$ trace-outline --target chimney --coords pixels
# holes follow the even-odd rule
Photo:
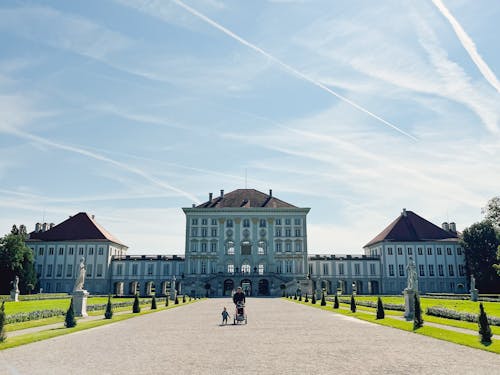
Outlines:
[[[221,189],[220,192],[220,197],[223,198],[224,196],[224,190]]]
[[[55,224],[54,223],[50,223],[49,225],[49,229],[52,229],[53,228]]]
[[[43,232],[47,231],[48,227],[48,224],[47,223],[43,223],[42,226],[42,230]]]
[[[35,228],[35,232],[37,233],[41,231],[41,223],[36,223]]]
[[[456,224],[454,222],[450,222],[449,225],[449,230],[454,233],[458,232],[457,231],[456,228]]]
[[[212,202],[213,197],[213,193],[209,193],[209,202]]]
[[[406,217],[407,217],[407,215],[406,208],[403,208],[402,213],[403,216]]]
[[[447,222],[443,222],[442,225],[442,229],[446,231],[450,231],[450,227],[448,223]]]
[[[196,206],[194,202],[192,205],[192,208],[196,208],[194,207]]]
[[[269,196],[272,197],[272,189],[269,189]]]
[[[93,213],[91,216],[92,220],[94,220],[95,216]]]

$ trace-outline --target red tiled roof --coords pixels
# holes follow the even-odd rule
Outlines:
[[[122,242],[108,232],[91,217],[86,212],[80,212],[50,229],[44,232],[31,232],[29,240],[56,241],[73,241],[80,240],[103,241],[110,241],[125,246]]]
[[[295,208],[297,207],[281,200],[271,195],[266,194],[254,189],[238,189],[218,197],[197,206],[197,208]]]
[[[403,213],[390,224],[379,234],[364,246],[365,247],[384,241],[406,241],[410,242],[415,241],[440,240],[451,239],[458,239],[457,233],[446,231],[411,211],[403,211]]]

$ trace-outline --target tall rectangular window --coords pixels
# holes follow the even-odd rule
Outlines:
[[[391,264],[389,266],[389,276],[394,276],[394,266],[395,265]]]
[[[192,222],[191,220],[192,225],[198,225],[198,219],[196,218],[192,218]]]
[[[259,222],[259,227],[261,228],[265,228],[266,226],[266,220],[264,219],[260,219]]]
[[[211,225],[217,225],[217,220],[215,219],[211,219]]]
[[[299,218],[295,218],[294,220],[294,224],[297,225],[301,225],[301,219]]]
[[[434,265],[430,264],[428,266],[429,272],[429,276],[434,276]]]
[[[393,252],[392,247],[388,247],[390,248],[387,248],[387,255],[393,255]]]
[[[226,223],[226,227],[228,228],[232,228],[233,226],[233,220],[229,219],[228,219]]]
[[[448,266],[449,276],[454,276],[454,269],[452,264],[449,264]]]
[[[133,265],[132,263],[132,274],[133,276],[137,276],[138,274],[138,264],[134,263]]]
[[[98,255],[103,255],[104,250],[103,247],[99,247],[98,251]]]
[[[228,264],[227,267],[227,272],[232,274],[233,272],[234,274],[234,264]]]
[[[207,228],[203,227],[201,229],[201,236],[203,237],[207,237]]]
[[[424,266],[425,265],[421,264],[419,266],[419,272],[420,276],[425,276],[425,271]]]
[[[43,256],[44,254],[44,248],[39,248],[38,250],[38,254],[39,256]]]
[[[275,225],[281,225],[281,219],[279,218],[278,217],[275,221]]]
[[[43,266],[40,264],[38,264],[37,267],[37,276],[39,279],[42,275],[43,271]]]
[[[323,275],[327,275],[329,274],[329,270],[328,263],[323,263]]]
[[[205,218],[203,218],[201,222],[201,225],[207,225],[207,219]]]
[[[123,265],[121,264],[117,264],[117,275],[120,276],[123,274]]]
[[[73,266],[72,264],[68,264],[68,267],[66,267],[66,277],[73,277]]]
[[[459,268],[459,275],[461,276],[465,276],[465,269],[464,265],[460,265],[458,266]]]
[[[343,263],[339,263],[339,275],[344,275],[344,265]]]
[[[442,255],[442,250],[439,246],[436,250],[437,251],[437,255]]]
[[[287,237],[291,237],[291,230],[290,228],[286,228],[285,231],[285,236]]]
[[[290,218],[286,218],[285,221],[285,225],[290,225],[291,223],[291,219]]]
[[[376,273],[375,265],[374,263],[370,263],[370,275],[375,275]]]
[[[64,248],[60,247],[58,250],[58,255],[63,255],[64,253]]]
[[[285,245],[285,248],[286,252],[291,252],[292,250],[292,244],[289,242],[288,241]]]
[[[196,237],[198,234],[198,228],[191,228],[191,235],[192,237]]]
[[[68,252],[69,255],[73,255],[74,253],[74,248],[73,247],[69,247]]]
[[[210,247],[210,251],[212,252],[216,252],[217,250],[217,243],[215,242],[211,242]]]
[[[53,247],[49,247],[49,255],[54,255],[54,248]]]
[[[201,252],[207,252],[207,244],[206,242],[202,242],[201,245]]]
[[[250,220],[248,219],[244,219],[243,222],[243,227],[247,228],[250,227]]]
[[[276,252],[281,252],[282,250],[282,243],[280,242],[276,242],[275,247]]]
[[[89,248],[88,253],[89,255],[93,255],[94,250],[91,246],[91,248]]]
[[[295,251],[297,252],[301,252],[302,250],[301,242],[297,241],[295,244]]]
[[[96,271],[96,277],[102,277],[103,275],[103,265],[101,264],[97,264]]]
[[[417,250],[418,251],[418,255],[423,255],[423,250],[420,246]]]
[[[81,247],[79,249],[79,255],[83,255],[84,253],[84,249],[85,248]]]
[[[86,276],[88,277],[92,277],[93,265],[91,264],[87,264],[86,269],[87,267],[87,272]]]
[[[301,229],[295,229],[295,237],[301,237]]]
[[[282,234],[281,229],[282,228],[276,228],[275,233],[275,237],[281,237]]]
[[[405,276],[404,266],[403,264],[399,264],[398,266],[399,272],[399,276]]]
[[[432,255],[432,248],[428,247],[430,248],[427,248],[427,253],[428,255]]]
[[[447,255],[452,255],[452,249],[448,247],[447,250]]]
[[[150,262],[147,266],[147,274],[149,275],[153,275],[153,271],[154,265],[151,263]]]
[[[47,267],[47,272],[46,277],[52,277],[52,269],[53,267],[50,263]]]
[[[217,230],[216,228],[212,228],[211,231],[211,236],[213,237],[217,237]]]
[[[438,275],[440,276],[444,276],[444,273],[443,266],[444,265],[440,264],[438,266]]]
[[[62,264],[58,264],[57,267],[56,273],[56,277],[61,277],[62,275],[62,266],[63,266]]]

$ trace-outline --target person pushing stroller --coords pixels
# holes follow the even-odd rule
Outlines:
[[[247,318],[244,310],[246,299],[245,295],[241,287],[238,287],[236,292],[233,296],[233,301],[236,307],[236,309],[234,317],[234,324],[238,323],[243,322],[247,323]]]

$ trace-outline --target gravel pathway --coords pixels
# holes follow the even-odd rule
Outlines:
[[[230,299],[212,299],[124,321],[7,350],[0,351],[0,374],[26,375],[47,374],[122,374],[129,373],[152,374],[292,374],[345,374],[496,374],[500,366],[500,355],[461,346],[419,335],[373,324],[344,316],[279,299],[260,299],[252,298],[247,300],[248,325],[220,326],[220,316],[223,306],[231,307]]]

